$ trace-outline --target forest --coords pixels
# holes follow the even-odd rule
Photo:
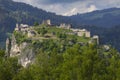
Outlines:
[[[19,63],[18,65],[17,57],[9,57],[5,57],[5,52],[4,50],[0,50],[0,80],[120,80],[120,75],[119,77],[120,71],[120,54],[113,48],[109,48],[111,49],[107,50],[101,46],[97,46],[96,44],[87,44],[83,46],[84,45],[75,44],[71,46],[72,45],[66,45],[65,50],[59,50],[62,48],[51,40],[48,40],[43,43],[44,44],[40,43],[42,47],[37,49],[36,54],[37,55],[33,64],[29,64],[31,65],[26,68],[23,68]],[[37,46],[38,48],[38,45],[34,45]]]

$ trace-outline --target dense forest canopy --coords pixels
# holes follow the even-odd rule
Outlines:
[[[34,64],[31,64],[28,68],[24,68],[17,63],[17,59],[15,58],[5,58],[4,55],[4,51],[2,50],[0,50],[0,79],[3,80],[119,80],[120,78],[119,76],[120,72],[120,55],[116,50],[112,48],[108,51],[106,51],[103,49],[94,45],[94,44],[83,46],[81,46],[76,44],[71,47],[69,47],[62,53],[58,53],[59,48],[54,46],[49,46],[50,48],[50,53],[49,50],[45,51],[44,52],[44,48],[42,49],[38,49],[37,54],[37,56]],[[50,42],[49,45],[52,45],[53,43],[54,42]],[[46,46],[47,47],[45,44],[44,47]],[[49,51],[49,55],[48,53]]]

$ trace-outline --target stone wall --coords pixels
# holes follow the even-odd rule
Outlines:
[[[77,35],[81,37],[83,36],[86,37],[90,38],[91,36],[89,31],[80,31],[76,33],[78,34]]]

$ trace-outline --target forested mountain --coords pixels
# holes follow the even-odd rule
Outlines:
[[[63,17],[59,15],[57,15],[54,13],[47,12],[41,9],[39,9],[30,5],[24,3],[14,2],[11,0],[1,0],[0,3],[0,7],[8,12],[8,16],[14,19],[16,22],[21,23],[33,24],[36,20],[37,21],[40,23],[44,20],[47,19],[51,19],[54,24],[56,24],[62,22],[67,22],[67,18],[65,17]]]
[[[100,27],[109,27],[107,28],[115,26],[120,24],[120,8],[109,8],[111,9],[100,10],[94,11],[90,13],[80,14],[75,15],[71,16],[71,19],[75,20],[77,24],[82,25],[80,24],[93,25]]]
[[[101,40],[102,44],[110,44],[115,47],[120,51],[120,45],[119,40],[120,42],[120,35],[119,37],[120,31],[120,25],[113,27],[109,29],[107,29],[103,31],[102,32],[104,33],[100,34],[101,36]]]

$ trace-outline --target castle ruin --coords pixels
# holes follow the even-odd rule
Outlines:
[[[86,29],[82,29],[78,31],[77,34],[77,35],[81,37],[84,36],[90,38],[91,36],[90,31],[87,31]]]
[[[24,31],[24,32],[29,30],[29,25],[25,24],[19,24],[21,25],[17,24],[16,23],[15,31]]]
[[[44,20],[42,23],[42,24],[51,25],[51,20],[49,18],[48,20]]]
[[[69,24],[62,23],[61,25],[60,23],[60,28],[69,29],[71,28],[71,25]]]

